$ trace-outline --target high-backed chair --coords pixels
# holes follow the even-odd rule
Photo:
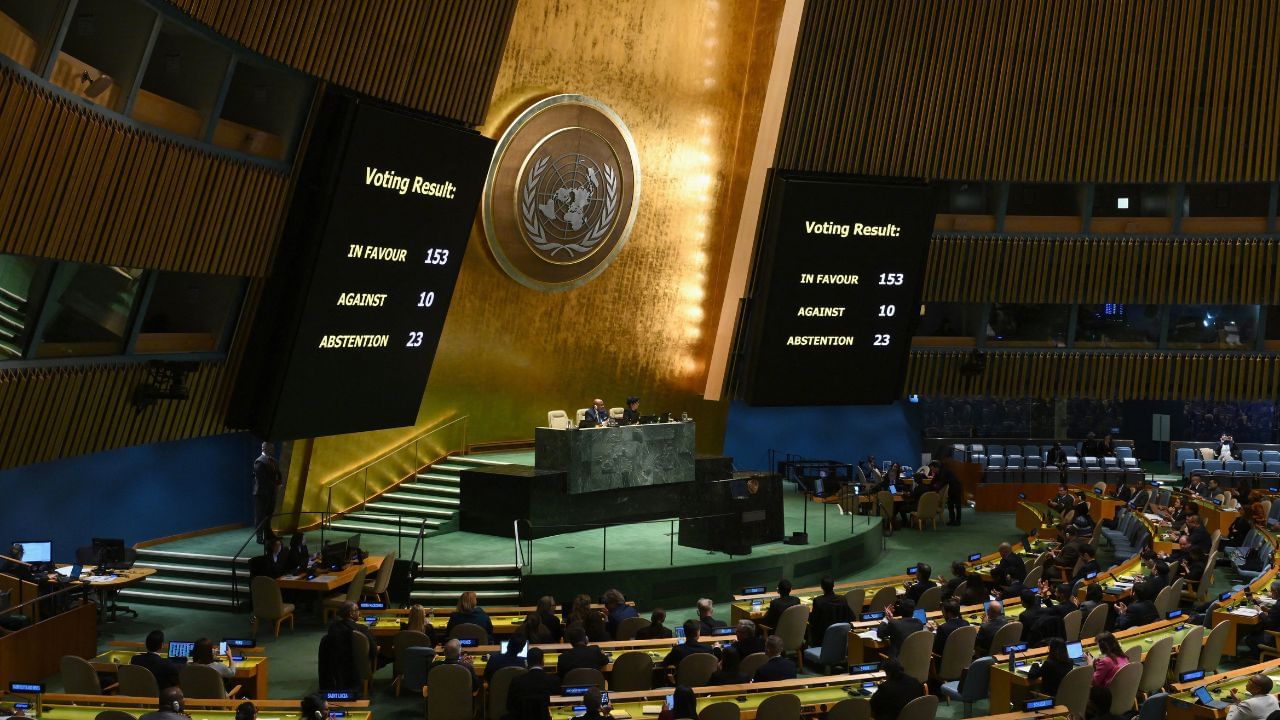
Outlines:
[[[940,686],[943,694],[952,700],[958,700],[964,704],[964,714],[968,717],[972,712],[972,707],[975,702],[986,699],[989,695],[990,669],[994,662],[994,656],[985,656],[972,661],[967,672],[963,674],[960,680],[945,682]]]
[[[370,681],[374,670],[370,656],[369,640],[364,634],[357,632],[350,633],[353,664],[357,679],[361,682],[364,696],[368,698]]]
[[[274,622],[274,635],[278,637],[282,623],[288,619],[291,631],[294,627],[294,604],[284,603],[277,580],[268,576],[258,576],[251,579],[251,593],[253,608],[250,620],[251,626],[251,638],[256,639],[259,622],[264,621]]]
[[[1223,620],[1211,629],[1200,653],[1199,668],[1205,670],[1206,674],[1213,674],[1218,672],[1218,667],[1225,649],[1231,621]]]
[[[615,634],[615,639],[621,641],[630,640],[634,640],[637,632],[651,624],[648,619],[641,617],[631,617],[625,619],[619,624]]]
[[[207,665],[186,663],[179,670],[179,684],[186,698],[224,700],[239,693],[240,686],[236,686],[229,694],[221,676],[215,669]],[[366,665],[368,660],[366,648]]]
[[[922,592],[915,608],[931,612],[938,610],[940,608],[942,588],[939,584]]]
[[[938,667],[937,677],[944,682],[951,681],[960,681],[966,669],[970,667],[974,652],[978,627],[970,625],[958,628],[952,631],[947,637]]]
[[[474,640],[477,645],[483,645],[487,643],[489,638],[488,632],[482,627],[473,623],[460,623],[452,628],[448,635],[448,639],[465,639]]]
[[[939,702],[937,697],[933,695],[923,695],[908,702],[898,715],[898,720],[933,720],[936,716]]]
[[[878,513],[884,522],[884,534],[887,536],[892,535],[893,529],[894,507],[894,496],[885,489],[877,493],[876,498]]]
[[[561,430],[569,428],[569,419],[567,413],[563,410],[553,410],[548,412],[547,417],[547,427]]]
[[[397,696],[399,695],[405,672],[407,650],[412,647],[422,647],[431,648],[433,644],[428,636],[424,633],[417,631],[402,630],[393,637],[393,675],[392,680]]]
[[[1004,648],[1009,645],[1016,644],[1021,640],[1023,629],[1023,623],[1016,621],[1012,621],[1007,623],[999,628],[994,635],[992,641],[990,649],[992,653],[1002,653]]]
[[[774,632],[783,642],[783,655],[795,654],[801,667],[803,667],[803,657],[799,652],[803,646],[807,627],[807,620],[811,609],[809,605],[801,604],[786,609],[782,614],[778,622],[778,626]]]
[[[794,720],[800,717],[801,709],[801,702],[797,695],[787,693],[773,695],[764,700],[757,709],[756,720]]]
[[[696,653],[685,656],[677,665],[675,678],[677,686],[700,687],[706,685],[711,676],[718,668],[718,658],[710,653]],[[580,684],[571,682],[566,678],[564,685],[573,685]]]
[[[845,593],[845,600],[847,605],[854,615],[855,618],[862,613],[866,600],[866,592],[865,588],[854,588]]]
[[[739,668],[740,672],[747,677],[754,677],[755,673],[761,666],[767,662],[768,658],[765,652],[755,652],[742,659]]]
[[[148,668],[138,665],[128,665],[122,664],[117,667],[118,691],[120,695],[134,697],[159,698],[159,685],[154,675]]]
[[[601,671],[595,668],[574,668],[565,675],[561,685],[566,686],[593,686],[602,689],[606,688],[605,679]],[[694,657],[697,655],[711,655],[708,653],[698,653],[687,657]]]
[[[1071,669],[1060,683],[1055,699],[1055,705],[1066,706],[1073,715],[1084,717],[1088,703],[1094,669],[1090,664]]]
[[[100,695],[104,693],[96,671],[85,659],[72,655],[64,655],[60,661],[60,668],[65,692],[69,694],[88,695]]]
[[[499,720],[507,714],[506,702],[510,685],[514,679],[527,672],[525,668],[513,666],[507,666],[498,670],[489,681],[485,715],[488,720]]]
[[[851,627],[850,623],[835,623],[826,628],[820,646],[807,648],[803,652],[806,663],[819,666],[824,674],[828,672],[831,667],[847,665],[848,649],[848,634]]]
[[[590,408],[580,408],[575,413],[575,426],[578,426],[585,418],[586,411]]]
[[[1110,606],[1105,603],[1101,603],[1092,610],[1081,626],[1080,635],[1081,640],[1096,637],[1101,631],[1105,629],[1106,623],[1110,610]]]
[[[867,606],[867,612],[879,612],[897,599],[896,587],[890,586],[879,588],[872,597]]]
[[[1063,622],[1066,632],[1065,640],[1069,642],[1079,641],[1082,622],[1082,612],[1078,609],[1070,612],[1063,618]]]
[[[609,680],[609,689],[615,691],[639,691],[652,689],[653,679],[653,660],[647,653],[637,650],[631,650],[623,653],[614,658],[612,671]]]
[[[363,584],[362,595],[375,597],[380,601],[390,605],[388,590],[396,559],[396,551],[391,551],[386,554],[373,580],[368,581]]]
[[[1166,636],[1154,642],[1147,651],[1143,664],[1144,668],[1138,684],[1138,692],[1145,696],[1159,691],[1167,681],[1168,670],[1172,651],[1173,637]]]
[[[907,674],[923,683],[928,680],[930,662],[932,657],[933,633],[927,630],[921,630],[911,634],[904,640],[899,653],[898,659]]]
[[[621,420],[624,415],[624,408],[620,407],[616,407],[614,408],[610,408],[609,411],[610,418],[614,420]]]
[[[427,681],[427,720],[473,720],[474,712],[474,699],[472,685],[472,673],[466,668],[456,664],[438,664],[429,671]]]
[[[930,491],[922,494],[919,501],[917,510],[913,513],[912,518],[913,523],[922,531],[925,523],[927,522],[931,524],[932,528],[936,530],[937,522],[941,507],[939,503],[939,493]]]
[[[357,571],[351,582],[346,589],[333,594],[323,599],[322,604],[324,611],[325,622],[329,622],[346,602],[358,603],[364,590],[368,570],[367,567],[361,567]]]
[[[718,701],[710,704],[697,713],[697,720],[739,720],[741,714],[740,709],[736,703],[731,701]]]
[[[1188,672],[1197,669],[1202,649],[1204,628],[1200,626],[1195,626],[1187,634],[1179,646],[1178,652],[1171,673],[1171,677],[1174,682],[1178,682],[1182,673]]]
[[[129,713],[119,710],[108,709],[100,711],[94,716],[94,720],[138,720],[135,716]]]
[[[1144,673],[1143,662],[1132,662],[1118,670],[1109,684],[1112,696],[1111,713],[1117,715],[1126,715],[1135,709],[1139,685]]]

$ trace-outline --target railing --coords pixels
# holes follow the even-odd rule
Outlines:
[[[468,416],[460,416],[427,431],[377,458],[363,467],[326,484],[326,511],[323,521],[327,524],[335,517],[363,508],[371,497],[375,497],[413,476],[423,468],[447,456],[451,452],[466,449]]]
[[[513,534],[515,550],[515,566],[523,570],[526,566],[526,562],[525,555],[521,546],[520,531],[519,527],[521,520],[517,519],[513,521]]]
[[[232,585],[232,604],[233,610],[238,610],[240,606],[239,599],[239,588],[238,563],[248,545],[256,539],[258,532],[266,526],[269,528],[269,524],[276,516],[291,515],[296,513],[275,513],[264,518],[254,527],[233,556],[231,561]],[[323,518],[320,524],[321,532],[321,548],[324,543],[324,531],[326,523],[323,521],[324,511],[298,511],[297,515],[319,515]]]

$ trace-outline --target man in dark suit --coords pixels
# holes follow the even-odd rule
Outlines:
[[[261,445],[261,455],[253,462],[253,493],[255,501],[255,528],[257,528],[257,542],[264,544],[270,532],[268,519],[274,512],[278,492],[283,486],[283,480],[277,461],[272,454],[273,450],[272,444],[264,441]]]
[[[897,720],[900,712],[910,701],[924,694],[923,683],[906,674],[903,667],[896,659],[890,658],[881,665],[886,677],[869,699],[870,709],[875,720]]]
[[[809,645],[816,647],[821,646],[826,629],[831,625],[839,623],[848,622],[852,619],[852,612],[844,598],[834,592],[834,579],[828,576],[821,579],[822,595],[815,597],[812,602],[811,610],[808,621],[809,633]]]
[[[507,710],[513,720],[544,720],[548,717],[549,697],[561,693],[561,682],[557,676],[544,670],[544,651],[536,646],[528,650],[527,659],[528,671],[512,679],[507,696]]]
[[[1203,474],[1197,471],[1193,471],[1187,484],[1184,489],[1190,493],[1201,497],[1205,497],[1208,491],[1209,485],[1205,482]]]
[[[727,626],[725,622],[713,618],[714,604],[710,598],[702,598],[698,600],[696,605],[700,627],[700,634],[711,636],[716,628],[722,628]]]
[[[152,630],[145,639],[145,646],[146,652],[134,655],[129,664],[145,667],[154,675],[161,690],[179,685],[179,664],[185,664],[187,659],[183,658],[181,663],[158,655],[165,642],[165,636],[162,630]]]
[[[999,566],[991,570],[992,583],[994,592],[998,593],[999,597],[1006,600],[1020,597],[1024,589],[1022,581],[1016,578],[1010,577]]]
[[[794,662],[782,656],[784,644],[781,638],[775,635],[770,635],[765,642],[766,654],[768,658],[757,670],[751,681],[756,682],[766,682],[782,680],[795,679],[797,675],[797,668]]]
[[[1083,561],[1080,569],[1072,579],[1071,582],[1077,581],[1086,577],[1091,573],[1101,572],[1100,566],[1096,559],[1096,552],[1092,545],[1084,544],[1079,549],[1080,553],[1080,557]]]
[[[1006,542],[1001,544],[997,549],[1001,557],[997,567],[1005,571],[1006,575],[1020,580],[1025,579],[1027,573],[1025,563],[1021,557],[1015,552],[1010,544]]]
[[[665,626],[666,614],[665,610],[661,608],[655,608],[651,615],[650,624],[638,630],[634,639],[640,640],[655,639],[667,639],[673,637],[673,631]]]
[[[769,632],[775,631],[784,611],[801,603],[798,598],[791,596],[792,584],[789,580],[784,578],[777,584],[777,590],[779,597],[772,600],[765,615],[760,624],[765,626]]]
[[[1212,543],[1212,536],[1202,525],[1199,515],[1189,515],[1186,519],[1186,535],[1191,546],[1200,548],[1201,551],[1207,555]]]
[[[915,603],[910,598],[902,597],[886,612],[886,619],[877,627],[877,633],[880,639],[890,643],[887,653],[889,657],[896,658],[905,639],[913,633],[924,629],[924,624],[914,617]]]
[[[1149,624],[1155,622],[1160,618],[1154,603],[1156,593],[1152,592],[1152,588],[1145,583],[1139,582],[1134,588],[1134,602],[1128,604],[1121,602],[1116,603],[1114,607],[1118,614],[1116,618],[1114,627],[1116,631]]]
[[[917,563],[916,582],[905,590],[905,596],[911,599],[915,604],[919,604],[920,598],[926,590],[936,586],[936,583],[931,580],[931,566],[925,563]]]
[[[1266,613],[1260,618],[1261,622],[1256,628],[1256,632],[1245,637],[1244,642],[1250,649],[1252,657],[1258,657],[1260,645],[1271,645],[1274,641],[1266,631],[1280,631],[1280,580],[1272,582],[1269,589],[1270,597],[1276,601]]]
[[[329,626],[319,646],[318,670],[321,690],[331,690],[338,691],[359,689],[360,683],[354,661],[352,636],[357,633],[364,635],[368,644],[371,666],[376,669],[378,645],[369,628],[360,619],[358,605],[353,602],[346,602],[341,606],[335,619]]]
[[[987,606],[984,623],[979,628],[975,641],[976,656],[984,656],[990,654],[992,640],[999,629],[1009,622],[1003,612],[1003,604],[998,601],[993,601]]]
[[[958,628],[970,626],[968,622],[961,617],[960,604],[954,600],[946,600],[941,605],[943,621],[940,625],[930,622],[928,628],[935,633],[934,653],[941,655],[945,647],[947,639],[952,632]]]
[[[603,400],[598,398],[593,401],[592,407],[588,408],[584,414],[584,418],[598,426],[604,426],[609,422],[610,418],[608,409],[606,408]]]
[[[698,639],[700,627],[699,621],[690,619],[685,621],[682,627],[686,636],[682,643],[674,646],[662,662],[663,666],[676,667],[688,655],[699,653],[708,653],[715,654],[715,649],[711,646],[700,643]]]
[[[1135,491],[1133,486],[1129,483],[1125,482],[1120,485],[1114,497],[1127,503],[1133,498]],[[1104,518],[1104,524],[1107,522]]]
[[[765,640],[758,633],[754,621],[743,619],[738,622],[735,631],[735,646],[741,659],[756,653],[765,652]]]
[[[608,664],[608,659],[599,648],[588,644],[586,634],[582,627],[574,625],[568,628],[565,633],[565,639],[572,647],[568,650],[560,654],[557,664],[557,670],[562,680],[573,668],[591,668],[603,671],[604,667]]]
[[[292,569],[288,553],[284,550],[282,540],[277,536],[272,535],[266,542],[264,555],[257,559],[254,570],[261,574],[274,578],[278,578],[289,573]]]
[[[606,627],[610,638],[615,638],[619,624],[626,619],[639,616],[634,606],[626,604],[624,595],[618,589],[610,589],[603,595],[603,603],[607,612]]]

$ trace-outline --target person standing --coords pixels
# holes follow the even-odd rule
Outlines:
[[[255,525],[258,543],[266,545],[266,539],[272,535],[269,520],[274,511],[279,490],[284,486],[278,462],[274,456],[272,444],[264,441],[261,445],[261,455],[253,462],[253,493],[255,501]]]
[[[937,479],[936,483],[939,489],[946,488],[947,492],[947,506],[949,519],[947,524],[951,526],[959,526],[961,522],[961,512],[963,500],[963,485],[958,475],[954,472],[949,463],[940,463],[936,475]]]

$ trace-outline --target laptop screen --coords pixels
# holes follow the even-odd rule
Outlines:
[[[17,541],[13,544],[20,545],[23,549],[23,556],[21,560],[26,563],[44,563],[51,562],[51,541]]]
[[[882,611],[878,611],[874,612],[863,613],[860,618],[863,621],[882,620],[886,614]]]
[[[928,622],[927,612],[922,609],[916,609],[913,614],[914,618],[923,624]]]
[[[1072,642],[1067,644],[1068,656],[1072,661],[1083,658],[1084,654],[1081,642]]]
[[[1210,705],[1213,703],[1213,699],[1209,692],[1205,686],[1199,686],[1193,690],[1194,695],[1201,704]]]
[[[168,654],[170,658],[189,658],[194,649],[195,642],[181,641],[170,641]]]

